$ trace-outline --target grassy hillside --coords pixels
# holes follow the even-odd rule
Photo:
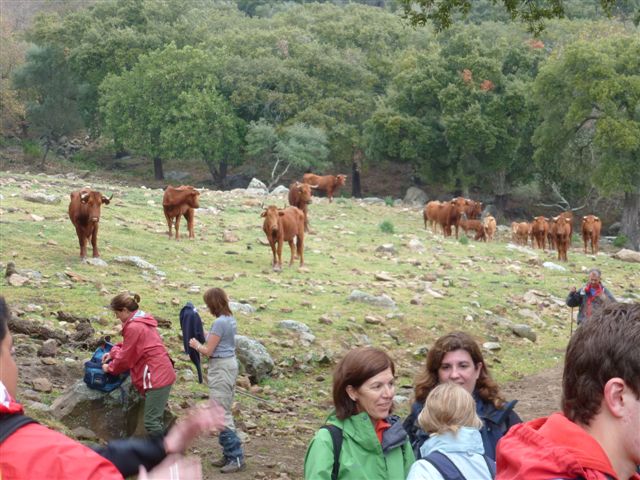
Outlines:
[[[55,314],[58,310],[91,319],[97,334],[117,335],[118,321],[106,307],[111,297],[125,288],[142,296],[141,308],[172,322],[172,328],[160,330],[181,371],[192,367],[182,351],[178,315],[186,300],[202,306],[202,291],[211,286],[223,287],[234,301],[248,302],[258,309],[254,315],[238,314],[238,332],[262,341],[277,363],[273,377],[253,392],[282,405],[314,427],[326,413],[329,404],[332,361],[348,348],[367,341],[387,349],[398,362],[399,384],[408,388],[424,357],[415,353],[448,331],[462,329],[473,333],[480,342],[499,341],[501,349],[486,356],[494,374],[501,383],[557,365],[569,336],[569,309],[561,305],[569,286],[583,284],[587,269],[596,266],[603,271],[604,280],[617,296],[637,299],[640,276],[639,265],[618,261],[606,253],[585,256],[575,241],[565,272],[546,269],[540,264],[555,260],[555,253],[507,248],[505,233],[494,243],[461,242],[424,231],[421,208],[365,204],[359,201],[315,199],[309,210],[313,234],[306,237],[305,268],[271,272],[269,247],[263,245],[261,204],[285,205],[285,197],[249,198],[243,191],[225,192],[203,191],[196,219],[196,241],[168,239],[161,204],[163,190],[89,183],[114,199],[102,209],[99,244],[106,268],[81,263],[76,235],[67,215],[69,192],[86,185],[85,179],[0,173],[0,262],[3,270],[11,260],[18,268],[39,271],[44,278],[21,287],[11,287],[3,279],[1,292],[13,307],[24,312],[23,318],[41,321],[53,328],[69,329],[69,325],[60,325]],[[171,404],[183,407],[206,394],[206,387],[179,379]],[[346,300],[354,288],[374,295],[387,294],[398,304],[395,311]],[[284,318],[306,323],[317,338],[309,348],[302,345],[295,334],[275,327]],[[166,278],[112,261],[120,255],[137,255],[166,273]],[[245,420],[270,429],[287,422],[286,416],[255,410]],[[515,336],[499,319],[529,324],[537,334],[536,343]],[[54,206],[28,202],[22,195],[35,192],[59,195],[62,201]],[[81,362],[90,355],[62,345],[59,358],[72,357]],[[541,293],[537,305],[527,305],[522,296],[531,289]],[[256,405],[252,399],[240,396],[241,426],[244,411]],[[376,252],[381,244],[393,244],[397,254]],[[225,229],[240,239],[229,244],[222,240]],[[422,242],[423,252],[408,248],[412,238]],[[393,225],[394,233],[384,233],[379,226],[385,220]],[[379,324],[364,323],[367,315],[382,317]],[[376,280],[375,275],[385,271],[389,281]],[[212,319],[206,312],[202,317],[209,328]],[[22,378],[21,388],[29,386],[29,379]],[[398,393],[408,396],[411,390],[401,388]],[[289,251],[285,245],[283,258],[289,260]],[[30,303],[43,307],[31,312]]]

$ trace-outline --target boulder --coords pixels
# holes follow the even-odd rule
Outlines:
[[[190,177],[190,173],[185,171],[167,171],[169,172],[165,172],[165,179],[170,180],[176,181],[177,182],[181,182],[186,179]]]
[[[419,205],[424,205],[428,201],[428,197],[426,193],[422,190],[414,186],[408,188],[403,201],[405,203]]]
[[[233,312],[240,312],[247,315],[252,314],[256,312],[256,308],[251,305],[247,303],[242,303],[230,301],[229,304],[230,307]]]
[[[246,189],[246,193],[250,195],[268,195],[268,190],[265,184],[261,181],[256,178],[253,178]]]
[[[353,301],[365,303],[376,306],[388,308],[396,308],[396,303],[388,296],[384,294],[377,296],[371,295],[361,291],[357,290],[353,290],[349,296],[347,301]]]
[[[640,252],[633,251],[628,249],[622,249],[613,255],[613,257],[622,261],[636,263],[640,263]]]
[[[118,256],[113,259],[114,262],[134,266],[143,270],[149,270],[159,276],[164,277],[167,275],[156,267],[156,266],[144,260],[138,256]]]
[[[255,340],[245,336],[236,335],[236,353],[240,362],[249,376],[250,380],[254,383],[258,383],[269,376],[275,365],[272,358],[266,349],[262,344]]]
[[[270,192],[270,195],[288,195],[289,189],[286,187],[282,185],[280,185],[278,186]]]
[[[362,198],[360,201],[365,204],[376,205],[383,205],[385,204],[385,200],[381,198],[375,197],[365,197],[367,198]]]
[[[60,197],[53,195],[47,195],[43,193],[28,193],[23,195],[23,199],[30,202],[44,204],[59,204],[61,201]]]
[[[560,271],[566,271],[566,268],[562,266],[549,261],[543,263],[543,267],[551,270]]]
[[[532,341],[532,342],[536,342],[537,336],[535,332],[531,328],[531,327],[525,324],[515,324],[511,326],[512,332],[519,337],[528,339]]]
[[[145,434],[143,422],[144,401],[132,385],[129,377],[120,387],[109,393],[91,389],[82,381],[75,383],[53,402],[50,409],[52,415],[71,429],[82,427],[90,429],[100,440],[108,440],[133,436],[141,436]],[[174,418],[170,411],[165,410],[164,417],[165,425],[169,425]]]

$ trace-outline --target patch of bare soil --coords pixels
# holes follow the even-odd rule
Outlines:
[[[303,479],[303,466],[306,447],[313,434],[301,433],[295,436],[271,436],[252,437],[245,447],[247,456],[247,469],[242,472],[226,475],[225,478],[241,480],[268,479]],[[500,389],[508,400],[518,399],[516,410],[524,422],[559,411],[561,395],[562,363],[558,366],[504,385]],[[220,479],[220,474],[209,464],[210,460],[219,456],[220,449],[216,437],[199,441],[195,449],[204,462],[204,479]]]

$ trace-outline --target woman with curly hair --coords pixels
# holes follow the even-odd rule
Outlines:
[[[462,332],[453,332],[439,338],[428,352],[424,370],[417,375],[414,384],[414,402],[409,416],[405,419],[404,426],[409,435],[416,458],[420,458],[420,448],[429,436],[419,426],[417,419],[424,406],[428,394],[440,383],[451,382],[460,385],[473,395],[476,405],[476,411],[483,423],[481,434],[486,455],[495,460],[497,442],[508,430],[513,425],[522,421],[513,409],[517,401],[506,402],[500,393],[498,385],[492,378],[488,370],[477,342],[469,334]]]

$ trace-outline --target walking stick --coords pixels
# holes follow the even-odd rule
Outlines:
[[[570,331],[570,336],[572,336],[573,330],[573,313],[574,307],[571,307],[570,316],[571,316]]]

